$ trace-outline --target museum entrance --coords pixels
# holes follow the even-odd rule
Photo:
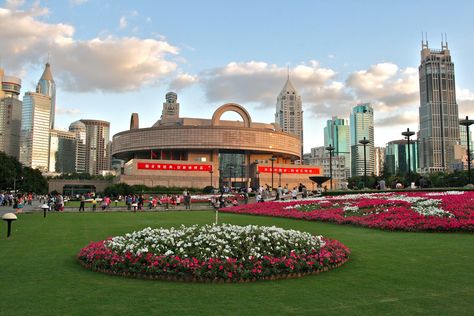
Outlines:
[[[248,182],[248,166],[246,160],[246,154],[242,151],[237,152],[219,152],[219,187],[225,190],[239,190],[247,188]]]

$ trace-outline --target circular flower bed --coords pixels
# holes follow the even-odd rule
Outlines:
[[[112,274],[157,279],[197,281],[221,281],[234,282],[293,277],[325,271],[339,266],[348,260],[350,250],[338,241],[293,230],[286,230],[276,227],[252,226],[239,226],[224,224],[220,225],[195,226],[166,229],[162,228],[154,229],[150,228],[97,242],[92,242],[80,251],[77,258],[82,265],[93,270]]]

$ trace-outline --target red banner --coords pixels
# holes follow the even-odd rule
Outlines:
[[[206,172],[212,171],[212,165],[180,164],[157,163],[139,162],[137,162],[137,169],[154,170],[163,170],[186,171],[208,171]]]
[[[314,168],[294,167],[274,167],[273,169],[273,173],[277,174],[281,172],[283,174],[303,174],[320,175],[321,173],[321,169],[319,168]],[[272,173],[272,169],[271,167],[265,166],[258,166],[258,172],[261,173]]]

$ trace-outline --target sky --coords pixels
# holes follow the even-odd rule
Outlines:
[[[210,118],[219,106],[231,102],[244,106],[255,122],[274,123],[276,98],[286,82],[288,68],[292,83],[302,97],[304,114],[304,151],[309,152],[310,148],[324,145],[323,130],[327,120],[334,116],[348,119],[352,108],[359,103],[371,103],[374,108],[375,144],[382,147],[390,140],[402,139],[401,132],[408,128],[417,132],[419,99],[418,78],[422,33],[426,32],[430,48],[441,49],[441,34],[445,33],[455,67],[457,96],[460,117],[474,116],[474,18],[474,1],[427,1],[333,0],[268,1],[176,0],[172,1],[72,0],[30,1],[8,0],[0,2],[0,65],[6,74],[22,77],[22,93],[34,90],[48,59],[57,87],[56,129],[67,129],[70,123],[80,119],[99,119],[111,122],[111,135],[128,129],[131,113],[139,113],[140,127],[151,127],[160,117],[166,92],[177,91],[181,117]],[[226,112],[221,119],[242,120],[236,113]]]

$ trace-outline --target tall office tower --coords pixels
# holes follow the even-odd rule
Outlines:
[[[346,166],[346,178],[349,178],[351,170],[350,165],[350,128],[345,119],[341,119],[334,116],[331,120],[327,120],[327,124],[324,128],[324,143],[325,147],[331,146],[334,147],[334,156],[342,156],[345,158]]]
[[[366,171],[367,177],[374,173],[375,162],[374,141],[374,136],[373,109],[369,103],[361,104],[354,107],[350,117],[351,158],[351,176],[364,176],[364,147],[360,142],[364,138],[370,142],[366,145],[366,160],[365,158]]]
[[[385,170],[390,173],[395,175],[397,174],[404,175],[408,173],[408,155],[410,155],[410,172],[416,172],[418,168],[418,142],[414,140],[410,140],[410,153],[408,153],[408,147],[407,140],[395,140],[387,143],[385,150]]]
[[[385,160],[385,148],[383,147],[375,147],[374,150],[375,155],[374,168],[374,174],[377,176],[381,176],[383,173],[384,166]]]
[[[110,122],[99,120],[91,120],[81,119],[80,121],[86,125],[86,153],[85,168],[86,172],[92,175],[96,175],[101,174],[102,171],[110,170],[110,152],[109,148],[110,144]]]
[[[77,142],[75,133],[66,131],[56,130],[50,130],[50,143],[49,166],[49,172],[56,173],[72,173],[76,171],[75,163],[76,159],[75,155],[76,153],[76,147]]]
[[[0,93],[0,151],[5,153],[18,159],[19,157],[20,132],[21,128],[22,102],[18,98],[21,88],[21,81],[18,77],[6,76],[4,74],[4,70],[0,68],[0,82],[1,86]]]
[[[86,172],[86,126],[83,122],[79,121],[74,121],[76,122],[71,123],[69,127],[70,132],[74,133],[76,141],[75,156],[75,172],[80,173]]]
[[[301,97],[293,86],[288,75],[287,81],[277,98],[275,118],[275,123],[279,125],[285,133],[286,132],[295,135],[301,139],[301,152],[300,159],[303,159],[303,114]]]
[[[23,103],[20,139],[20,162],[29,167],[38,169],[43,172],[47,172],[49,168],[49,155],[50,133],[51,97],[42,94],[31,92],[26,92],[23,99]]]
[[[55,113],[56,89],[56,85],[52,76],[50,64],[46,63],[44,71],[36,87],[36,92],[50,97],[51,101],[50,108],[50,119],[51,117],[50,125],[50,129],[54,129],[55,117]]]
[[[419,69],[420,102],[419,113],[420,130],[419,133],[420,157],[419,157],[421,172],[433,172],[447,170],[452,170],[455,160],[455,145],[460,141],[459,130],[459,123],[458,106],[456,102],[454,67],[451,58],[447,43],[441,42],[441,50],[428,49],[428,41],[422,41],[421,62]]]

